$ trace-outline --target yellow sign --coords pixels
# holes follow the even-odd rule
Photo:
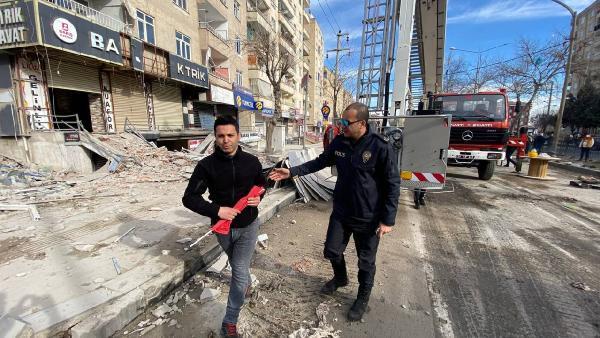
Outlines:
[[[238,107],[241,107],[242,100],[240,95],[236,96],[236,102]]]
[[[412,178],[412,172],[408,171],[402,171],[401,174],[401,179],[406,180],[411,180]]]
[[[321,110],[322,114],[329,114],[330,112],[330,107],[326,105],[324,106],[323,106]]]
[[[255,104],[257,110],[262,110],[263,108],[263,103],[261,101],[257,101]]]

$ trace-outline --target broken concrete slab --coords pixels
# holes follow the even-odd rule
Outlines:
[[[34,332],[31,326],[27,323],[17,319],[6,316],[2,316],[0,319],[0,333],[2,337],[9,338],[26,338],[33,337]]]
[[[226,254],[222,253],[219,257],[206,271],[206,272],[213,273],[221,273],[226,267],[228,263],[228,258]]]
[[[161,305],[156,308],[156,309],[152,311],[152,313],[155,317],[160,318],[166,317],[168,314],[174,311],[169,305],[165,304],[161,304]]]
[[[221,292],[219,289],[208,288],[204,288],[200,297],[200,301],[203,302],[213,301],[214,300],[220,296]]]

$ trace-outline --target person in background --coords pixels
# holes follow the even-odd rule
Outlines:
[[[589,161],[589,155],[592,148],[594,144],[594,139],[590,134],[586,134],[582,139],[579,145],[579,146],[581,150],[579,161]]]
[[[547,140],[547,138],[545,137],[543,132],[538,132],[538,133],[534,138],[533,144],[533,148],[536,149],[536,150],[538,154],[542,153],[542,151],[543,147]]]

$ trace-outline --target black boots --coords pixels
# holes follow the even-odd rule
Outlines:
[[[346,266],[343,256],[340,260],[331,260],[332,267],[334,272],[334,277],[329,281],[325,283],[325,285],[321,288],[321,292],[328,295],[334,293],[339,287],[343,287],[348,285],[348,280]]]
[[[369,310],[368,304],[371,292],[371,288],[365,287],[361,285],[358,292],[357,299],[356,299],[348,313],[348,321],[360,321],[365,313]]]

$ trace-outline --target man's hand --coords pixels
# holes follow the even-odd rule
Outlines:
[[[269,179],[276,181],[287,179],[290,177],[290,170],[285,168],[274,168],[269,175]]]
[[[233,208],[227,207],[220,207],[219,210],[218,215],[220,219],[232,221],[239,213],[239,211]]]
[[[384,224],[380,223],[379,227],[377,231],[377,235],[380,239],[384,236],[383,235],[388,233],[392,231],[393,229],[393,227],[392,226],[388,226]]]
[[[261,200],[260,197],[249,197],[247,201],[247,205],[251,207],[258,207],[258,204],[259,206]]]

